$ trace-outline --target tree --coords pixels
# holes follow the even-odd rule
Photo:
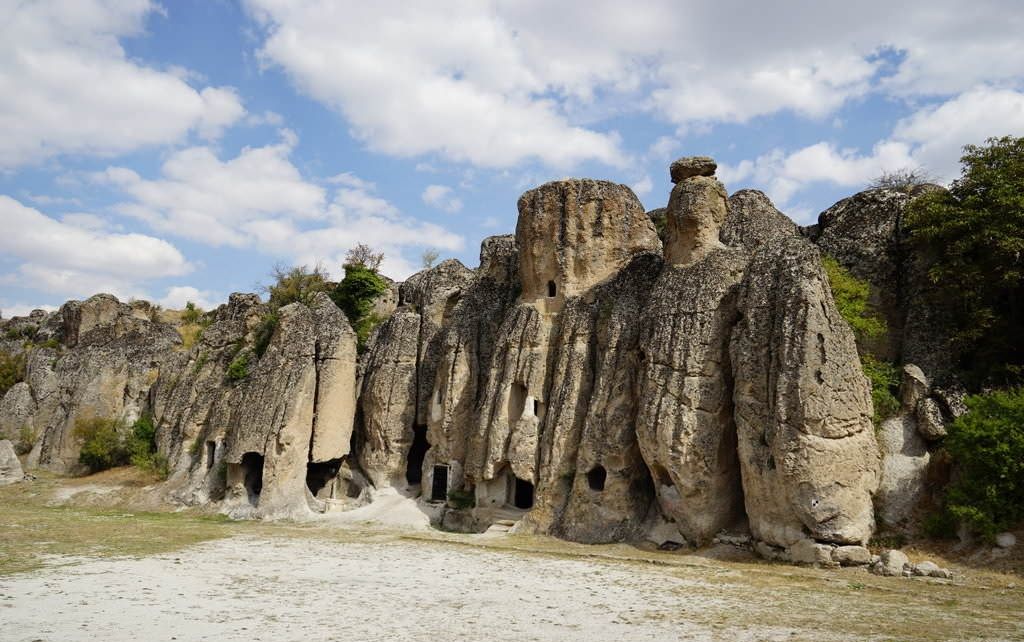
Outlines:
[[[328,275],[323,265],[317,264],[311,269],[304,265],[287,268],[281,265],[276,265],[273,269],[271,275],[274,279],[274,283],[265,289],[269,295],[269,305],[273,311],[292,303],[297,302],[307,305],[311,303],[315,294],[319,292],[329,292]]]
[[[376,252],[368,245],[363,243],[359,243],[347,252],[343,266],[345,267],[354,266],[362,266],[374,272],[377,272],[384,258],[384,252]]]
[[[196,324],[200,318],[204,313],[202,309],[197,306],[194,302],[188,301],[182,314],[182,320],[188,324]]]
[[[429,248],[424,250],[421,256],[422,268],[427,269],[431,269],[439,257],[439,252],[433,248]]]
[[[984,146],[970,145],[963,148],[962,174],[949,189],[928,192],[913,200],[908,208],[907,225],[911,241],[924,255],[929,263],[928,275],[934,286],[931,298],[951,325],[951,349],[959,357],[961,368],[976,387],[995,384],[1010,385],[1021,382],[1024,373],[1024,302],[1024,137],[989,138]]]

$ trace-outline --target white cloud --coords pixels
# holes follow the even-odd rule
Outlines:
[[[236,158],[222,160],[208,147],[187,148],[171,155],[163,165],[160,178],[148,179],[127,168],[111,167],[93,178],[121,190],[131,198],[115,207],[119,213],[145,221],[156,230],[211,245],[253,249],[301,264],[311,265],[321,261],[337,275],[347,250],[361,241],[384,251],[387,257],[381,269],[390,276],[401,279],[415,271],[415,263],[402,258],[407,249],[429,247],[454,251],[463,248],[464,238],[441,227],[403,216],[393,204],[376,194],[374,184],[348,172],[327,178],[324,185],[305,179],[289,158],[296,140],[290,133],[281,144],[244,148]]]
[[[461,199],[456,196],[451,188],[447,186],[433,184],[426,187],[421,196],[424,203],[439,210],[450,213],[455,213],[461,210],[463,206]]]
[[[552,3],[535,0],[445,0],[420,6],[385,0],[374,2],[247,0],[246,5],[266,31],[259,54],[264,63],[282,68],[300,90],[338,111],[369,148],[401,157],[429,154],[489,167],[507,167],[531,158],[559,168],[593,160],[614,166],[629,165],[615,133],[601,130],[596,123],[619,112],[649,112],[687,132],[704,131],[715,123],[739,123],[784,111],[822,120],[848,102],[873,93],[912,99],[960,93],[980,83],[1019,83],[1024,63],[1024,47],[1019,47],[1024,18],[1015,0],[978,0],[967,15],[955,0],[918,0],[898,3],[876,0],[854,3],[826,3],[809,0],[753,6],[745,0],[680,4],[671,0],[641,0],[626,4],[612,0]]]
[[[77,296],[87,296],[100,291],[113,293],[122,296],[139,296],[142,292],[140,284],[151,279],[183,275],[191,271],[192,267],[175,247],[162,239],[135,233],[113,233],[85,228],[58,221],[7,196],[0,195],[0,228],[6,231],[0,238],[0,253],[19,260],[17,275],[7,275],[5,281],[24,287]]]
[[[651,177],[647,175],[645,175],[631,186],[631,189],[639,196],[644,196],[650,193],[653,188],[653,183]]]
[[[33,310],[40,309],[49,312],[56,310],[57,306],[41,304],[39,305],[33,305],[20,302],[12,303],[0,303],[0,318],[9,319],[18,316],[28,316]]]
[[[208,290],[200,290],[191,286],[171,286],[167,291],[165,295],[156,302],[165,308],[174,309],[183,309],[189,301],[204,310],[211,310],[215,308],[222,302],[216,294]]]
[[[180,141],[192,131],[205,138],[214,139],[226,128],[246,113],[236,92],[229,87],[207,87],[197,90],[187,83],[184,74],[151,68],[127,57],[118,40],[142,34],[144,19],[159,8],[148,0],[100,1],[96,0],[17,2],[3,1],[0,11],[5,17],[0,32],[0,132],[0,169],[10,169],[62,154],[113,155],[146,146]]]
[[[976,87],[940,104],[923,108],[898,122],[889,138],[877,143],[867,155],[856,149],[840,149],[828,142],[820,142],[789,153],[776,149],[753,160],[744,160],[734,166],[726,165],[719,168],[718,175],[732,190],[741,187],[746,180],[764,188],[774,200],[783,206],[800,190],[815,182],[860,189],[883,172],[906,168],[922,168],[941,182],[948,182],[959,175],[959,159],[963,145],[981,143],[988,137],[1006,135],[1024,135],[1024,92],[986,87]]]

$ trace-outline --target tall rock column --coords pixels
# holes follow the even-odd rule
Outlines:
[[[717,240],[726,214],[725,188],[712,176],[716,166],[709,157],[683,158],[672,164],[671,174],[675,184],[666,212],[666,265],[653,286],[641,320],[641,368],[636,428],[641,452],[653,474],[656,495],[662,512],[691,541],[702,544],[742,516],[742,499],[732,411],[732,386],[727,342],[736,316],[735,292],[746,265],[747,255],[741,250],[726,247]]]

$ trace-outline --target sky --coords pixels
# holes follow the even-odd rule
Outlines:
[[[552,179],[589,176],[630,185],[647,209],[665,206],[671,186],[667,166],[680,155],[713,155],[727,189],[760,188],[790,217],[804,225],[885,171],[919,167],[944,184],[958,176],[961,147],[993,136],[1024,135],[1024,11],[1018,1],[889,0],[768,2],[655,0],[438,0],[431,2],[312,0],[0,0],[0,313],[6,318],[104,292],[181,308],[189,300],[209,310],[235,291],[256,291],[276,265],[321,265],[339,279],[346,250],[362,241],[386,253],[382,272],[400,280],[419,270],[427,248],[475,268],[482,238],[514,232],[519,194]]]

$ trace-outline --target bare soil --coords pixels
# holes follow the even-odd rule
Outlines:
[[[955,568],[955,581],[876,577],[861,569],[824,570],[764,563],[740,549],[722,546],[697,551],[667,553],[629,545],[585,546],[542,537],[464,535],[390,528],[382,524],[329,522],[309,524],[238,522],[194,511],[160,512],[154,498],[154,487],[134,472],[115,471],[75,481],[49,477],[0,489],[0,641],[147,640],[489,640],[1024,640],[1024,586],[1014,568],[993,571],[942,557],[943,551],[913,549],[911,559],[930,558]]]

